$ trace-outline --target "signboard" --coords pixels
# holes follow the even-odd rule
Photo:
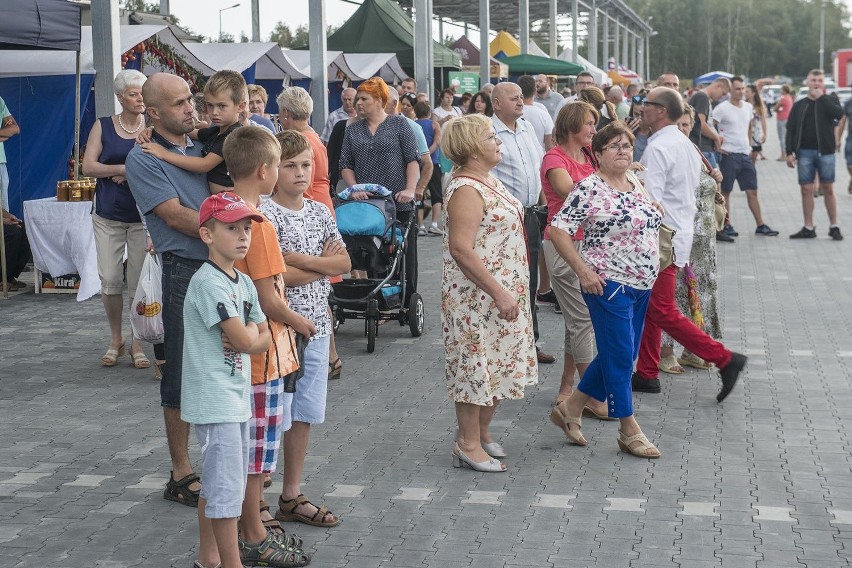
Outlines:
[[[457,94],[470,93],[477,93],[479,90],[479,73],[463,72],[449,72],[449,80],[451,85],[458,81],[459,86],[456,92]]]

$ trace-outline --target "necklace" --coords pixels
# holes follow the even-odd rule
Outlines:
[[[118,124],[122,130],[129,134],[135,134],[141,129],[144,124],[144,120],[141,114],[139,116],[139,120],[138,124],[134,130],[130,130],[125,127],[122,122],[121,117],[121,113],[118,116]]]

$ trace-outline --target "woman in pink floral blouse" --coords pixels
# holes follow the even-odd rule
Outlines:
[[[644,435],[634,417],[631,386],[633,363],[637,356],[650,293],[659,271],[658,235],[662,217],[661,208],[648,197],[637,178],[628,169],[632,161],[634,136],[628,127],[616,121],[601,130],[592,139],[592,149],[599,164],[599,170],[577,184],[551,223],[549,234],[554,247],[577,274],[592,321],[598,353],[588,367],[573,394],[554,408],[550,418],[574,444],[587,445],[580,428],[583,407],[593,398],[607,401],[609,416],[620,420],[618,443],[621,450],[640,457],[657,458],[661,453]],[[576,249],[570,238],[581,229],[584,233],[581,250]]]

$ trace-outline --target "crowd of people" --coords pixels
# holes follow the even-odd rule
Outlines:
[[[633,393],[661,393],[660,373],[682,373],[685,366],[720,370],[719,403],[732,392],[748,359],[724,346],[716,283],[716,245],[739,236],[729,221],[734,184],[744,191],[758,237],[779,235],[762,218],[755,165],[767,137],[766,112],[757,89],[739,77],[718,80],[684,97],[677,74],[665,73],[649,88],[596,85],[592,74],[581,72],[569,97],[555,92],[547,76],[524,76],[462,96],[453,88],[442,91],[435,108],[410,77],[394,88],[377,76],[341,93],[342,104],[317,133],[309,123],[314,101],[302,87],[286,87],[277,98],[278,115],[266,115],[267,92],[232,71],[219,71],[194,95],[181,77],[124,70],[113,81],[121,111],[94,123],[83,160],[83,174],[97,178],[93,219],[101,294],[111,338],[100,364],[112,368],[127,351],[136,369],[152,366],[138,338],[123,337],[123,287],[135,290],[146,254],[157,255],[162,267],[164,341],[153,347],[172,469],[163,498],[198,508],[199,546],[195,568],[306,565],[311,559],[300,537],[284,529],[284,521],[333,528],[344,520],[302,494],[301,486],[312,426],[324,423],[328,382],[343,375],[328,301],[332,285],[345,277],[368,277],[354,269],[334,216],[338,190],[355,186],[350,199],[367,199],[361,184],[381,185],[391,192],[398,222],[412,226],[405,249],[407,296],[417,292],[417,237],[442,237],[441,323],[448,395],[454,404],[459,428],[451,450],[452,465],[484,472],[506,472],[507,448],[488,429],[502,400],[519,400],[538,380],[538,366],[557,359],[539,348],[538,306],[551,306],[564,317],[563,368],[550,419],[571,443],[584,447],[583,417],[619,422],[617,448],[640,458],[658,458],[663,454],[643,432],[634,415]],[[798,170],[805,226],[790,238],[815,238],[813,215],[816,177],[829,215],[829,237],[841,241],[834,192],[834,154],[852,112],[825,94],[821,70],[807,75],[808,96],[793,104],[789,95],[776,105],[783,160]],[[277,467],[283,453],[283,482],[275,513],[262,495]],[[16,252],[26,232],[3,203],[4,234]],[[203,479],[194,470],[188,454],[191,425],[200,445]],[[7,261],[13,285],[27,258],[12,255]],[[1,104],[2,140],[18,132]],[[852,167],[852,142],[847,138],[847,161]]]

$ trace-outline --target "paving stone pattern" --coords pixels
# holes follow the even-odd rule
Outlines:
[[[757,164],[765,221],[783,233],[779,238],[756,237],[743,193],[734,191],[733,220],[742,237],[719,247],[719,278],[726,344],[751,356],[741,384],[721,406],[714,399],[720,383],[715,374],[692,370],[681,376],[662,375],[662,394],[635,396],[638,421],[664,454],[660,460],[643,460],[617,452],[617,424],[585,420],[586,448],[572,447],[547,419],[561,374],[561,363],[541,367],[540,386],[528,390],[524,401],[501,405],[492,430],[508,451],[506,474],[484,474],[452,468],[450,454],[455,429],[454,410],[446,395],[439,321],[440,239],[421,238],[421,289],[428,311],[424,337],[413,340],[406,329],[392,324],[380,327],[376,353],[367,354],[362,324],[344,323],[338,340],[344,364],[343,379],[330,384],[327,423],[314,428],[303,489],[308,498],[326,503],[345,520],[334,530],[288,525],[305,539],[315,567],[689,567],[846,567],[852,554],[852,471],[850,467],[852,328],[852,204],[842,160],[838,160],[838,198],[846,242],[829,241],[823,204],[817,200],[817,240],[792,242],[786,237],[802,225],[795,172],[776,161],[777,142],[770,136],[765,161]],[[157,385],[150,371],[134,370],[126,357],[112,370],[99,365],[109,337],[99,300],[77,303],[72,296],[35,296],[28,291],[0,303],[0,567],[191,567],[197,547],[196,511],[161,499],[169,465]],[[546,307],[541,309],[542,348],[560,355],[562,318]],[[278,474],[266,498],[273,503],[282,478]]]

